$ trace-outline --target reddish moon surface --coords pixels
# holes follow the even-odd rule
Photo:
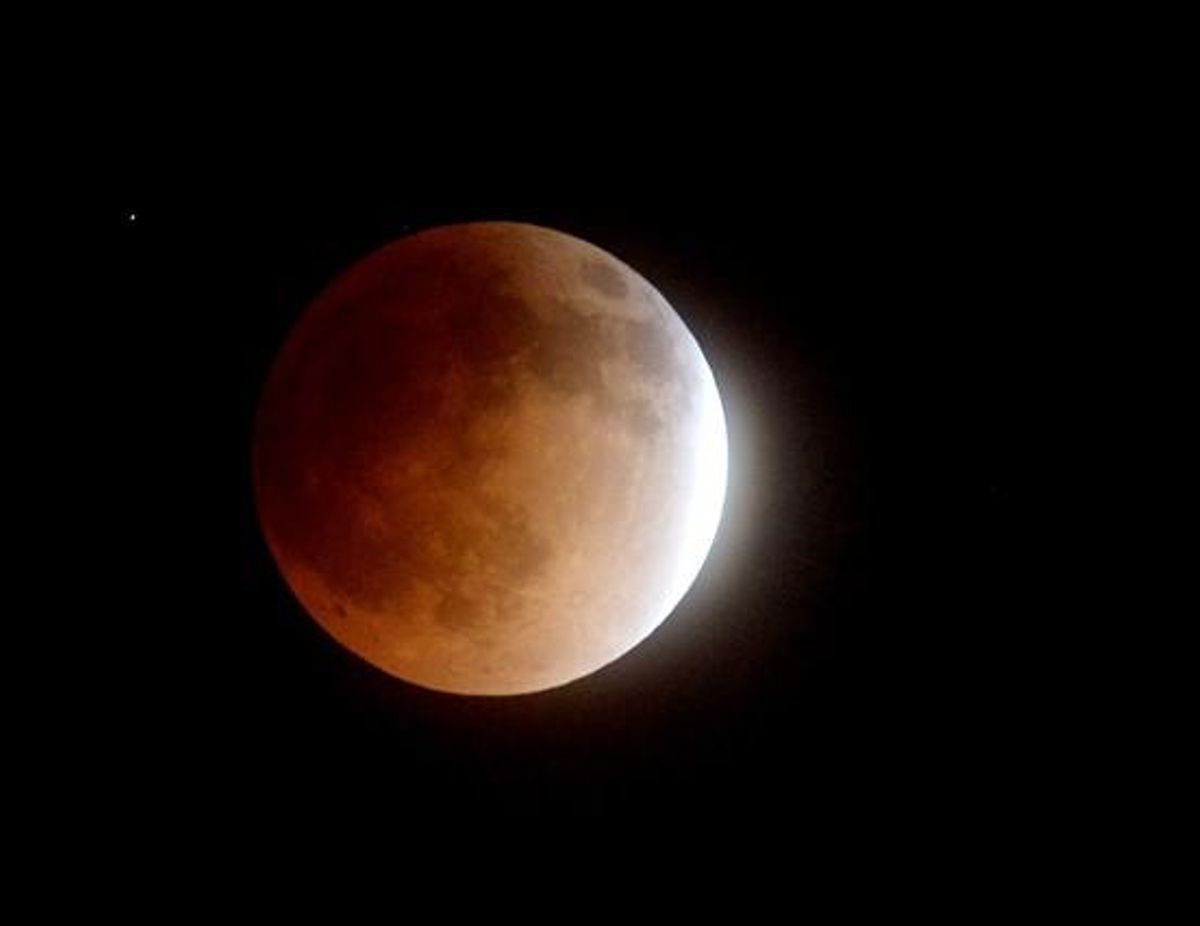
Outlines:
[[[256,420],[253,471],[258,517],[274,561],[299,602],[334,639],[378,668],[420,686],[461,694],[508,695],[548,689],[587,675],[633,648],[669,615],[694,580],[714,539],[725,494],[727,445],[724,415],[712,373],[694,338],[662,296],[628,265],[584,241],[545,228],[511,223],[479,223],[432,229],[385,246],[348,269],[319,295],[287,337],[265,384]]]

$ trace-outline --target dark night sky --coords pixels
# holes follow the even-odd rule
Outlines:
[[[1001,707],[1021,693],[994,685],[997,639],[1022,631],[1012,616],[1008,553],[1015,528],[1007,442],[1016,375],[1010,353],[1021,337],[1020,269],[1031,257],[1011,230],[1020,219],[1022,178],[954,133],[934,136],[906,121],[896,129],[770,137],[722,147],[701,133],[658,158],[612,158],[565,143],[556,156],[395,155],[388,169],[268,158],[212,170],[133,172],[99,212],[113,301],[105,315],[83,321],[84,340],[103,345],[83,415],[87,442],[105,448],[87,467],[103,490],[88,502],[92,523],[120,525],[118,537],[101,534],[89,583],[115,621],[90,616],[74,677],[88,696],[70,723],[81,750],[103,755],[97,789],[153,829],[158,807],[208,820],[267,821],[266,828],[357,827],[374,830],[537,824],[586,818],[613,830],[758,828],[845,838],[883,821],[952,820],[1004,813]],[[283,335],[321,285],[358,257],[410,230],[479,218],[541,223],[586,238],[629,262],[660,288],[697,336],[714,369],[730,421],[731,471],[725,519],[704,572],[674,616],[634,652],[593,676],[556,691],[509,699],[467,699],[425,691],[391,679],[337,648],[301,611],[274,570],[254,522],[248,474],[251,422],[259,387]]]

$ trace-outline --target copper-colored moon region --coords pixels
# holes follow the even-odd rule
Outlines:
[[[306,609],[342,645],[390,674],[428,688],[463,694],[504,695],[544,690],[587,675],[633,648],[668,616],[696,577],[717,530],[725,493],[727,447],[724,416],[712,373],[696,342],[664,298],[629,266],[586,242],[545,228],[513,223],[479,223],[433,229],[384,246],[349,269],[320,294],[290,333],[271,371],[258,410],[254,454],[255,501],[268,546],[286,582]]]

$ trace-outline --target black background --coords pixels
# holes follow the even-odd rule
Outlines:
[[[182,825],[264,831],[284,840],[305,833],[525,832],[548,823],[587,820],[592,834],[775,832],[786,840],[856,842],[865,831],[964,828],[1008,812],[1006,709],[1022,698],[1020,679],[1003,675],[1003,641],[1014,636],[1011,546],[1017,527],[1008,440],[1022,373],[1013,356],[1028,333],[1019,294],[1039,255],[1022,228],[1028,172],[1017,155],[983,145],[979,128],[899,110],[865,119],[824,115],[755,134],[705,122],[664,144],[593,146],[561,134],[556,147],[485,146],[463,133],[338,161],[236,150],[215,163],[195,150],[177,169],[147,153],[113,178],[97,214],[100,268],[112,299],[102,313],[80,313],[78,333],[89,384],[77,410],[91,561],[79,580],[93,606],[75,619],[66,739],[90,769],[79,806],[111,824],[145,826],[170,841]],[[354,260],[398,236],[438,224],[484,219],[532,221],[588,239],[635,266],[674,304],[706,352],[724,399],[732,445],[729,490],[722,528],[702,574],[673,617],[632,653],[588,678],[535,696],[483,700],[436,694],[390,678],[339,649],[299,608],[274,568],[253,518],[248,456],[256,398],[277,347],[316,291]],[[648,121],[635,134],[672,134]]]

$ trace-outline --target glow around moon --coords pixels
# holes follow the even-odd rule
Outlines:
[[[725,418],[712,373],[694,338],[662,296],[629,266],[586,242],[548,229],[511,223],[482,223],[433,229],[386,246],[347,270],[320,295],[288,336],[263,390],[256,427],[253,477],[260,523],[280,572],[305,609],[342,645],[394,676],[432,689],[463,694],[504,695],[548,689],[591,673],[636,646],[672,612],[697,575],[718,529],[725,494],[727,455]]]

